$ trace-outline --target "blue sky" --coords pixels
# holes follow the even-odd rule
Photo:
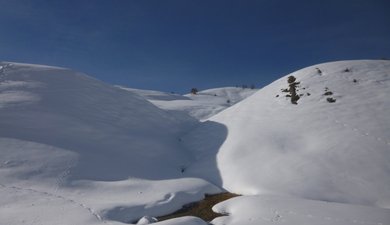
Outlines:
[[[305,1],[269,0],[88,0],[0,0],[0,60],[53,65],[71,68],[86,73],[99,79],[114,84],[120,84],[131,87],[185,93],[195,86],[199,89],[246,84],[265,85],[280,77],[303,67],[322,62],[350,59],[369,59],[390,58],[390,0],[333,0],[327,1],[309,0]]]

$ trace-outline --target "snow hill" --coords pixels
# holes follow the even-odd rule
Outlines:
[[[178,163],[183,157],[180,151],[176,151],[177,140],[174,138],[179,131],[179,125],[174,118],[164,111],[156,107],[137,95],[121,90],[96,80],[83,74],[64,69],[49,67],[24,65],[20,64],[7,64],[2,67],[0,105],[1,126],[0,133],[2,137],[22,139],[28,141],[32,141],[71,150],[80,154],[78,158],[82,161],[88,159],[86,163],[78,166],[75,176],[82,179],[96,178],[106,180],[122,179],[129,175],[154,178],[156,173],[148,170],[134,169],[145,167],[144,162],[140,163],[139,157],[145,157],[149,162],[158,159],[159,164],[172,165],[171,171],[177,171]],[[138,157],[129,157],[129,149],[133,155],[137,151]],[[124,170],[133,171],[130,175]],[[140,174],[136,171],[146,171]],[[114,163],[110,163],[108,158]]]
[[[205,193],[217,193],[226,190],[244,195],[213,206],[215,211],[229,215],[211,221],[216,225],[261,225],[276,224],[303,225],[390,225],[390,121],[388,116],[390,111],[390,61],[366,61],[333,62],[309,67],[285,76],[260,90],[233,88],[220,88],[203,91],[196,95],[183,96],[153,91],[120,88],[103,83],[84,74],[61,68],[5,62],[0,63],[0,224],[13,225],[29,224],[33,225],[104,224],[118,225],[153,223],[156,217],[170,213],[191,202],[202,199]],[[161,225],[207,225],[200,218],[184,217],[155,223]]]
[[[231,106],[255,93],[259,89],[255,89],[232,87],[217,88],[200,91],[196,94],[187,94],[183,96],[181,95],[148,90],[144,90],[121,87],[121,88],[142,96],[158,107],[176,114],[178,117],[181,114],[189,115],[195,119],[203,121]]]
[[[390,61],[366,61],[343,61],[316,65],[295,72],[281,78],[244,100],[214,116],[184,138],[184,142],[198,157],[198,163],[188,169],[188,173],[195,174],[223,187],[232,192],[249,195],[270,194],[286,195],[298,198],[390,208],[390,98]],[[288,80],[296,86],[295,91],[300,98],[295,105],[291,101]],[[213,172],[205,168],[215,164]]]
[[[179,208],[184,204],[202,198],[204,193],[214,193],[221,190],[201,179],[183,178],[181,168],[190,161],[190,156],[181,150],[178,137],[182,130],[181,124],[167,112],[160,109],[139,96],[104,83],[83,74],[60,68],[14,63],[0,63],[0,197],[0,224],[101,224],[107,220],[129,222],[136,220],[147,214],[164,214]]]

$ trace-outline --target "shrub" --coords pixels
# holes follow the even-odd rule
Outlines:
[[[334,94],[330,91],[328,91],[323,94],[326,96]]]
[[[352,71],[348,68],[347,68],[342,72],[349,72]]]
[[[291,97],[291,103],[293,104],[297,104],[297,101],[301,98],[297,95],[295,95]]]
[[[196,88],[192,88],[191,90],[191,94],[197,95],[196,94],[198,93],[198,89]]]
[[[289,76],[288,79],[288,83],[290,84],[295,82],[296,80],[297,79],[293,76]]]
[[[332,98],[327,98],[327,100],[329,103],[333,103],[336,102],[336,99]]]
[[[281,89],[282,92],[288,92],[290,91],[286,88],[287,89]]]
[[[300,97],[297,93],[297,88],[300,83],[301,82],[296,82],[296,78],[293,76],[289,76],[287,80],[288,84],[289,84],[289,88],[287,89],[281,89],[283,93],[284,92],[288,92],[290,93],[285,96],[287,97],[291,97],[291,103],[293,104],[297,104],[297,102],[300,98]]]

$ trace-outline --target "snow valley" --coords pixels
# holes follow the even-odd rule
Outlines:
[[[106,84],[87,75],[67,69],[45,66],[2,62],[0,67],[0,224],[12,225],[27,224],[60,224],[185,224],[287,224],[292,225],[319,224],[324,225],[347,224],[383,225],[390,224],[390,63],[383,59],[333,62],[311,66],[287,75],[259,90],[230,87],[200,91],[196,94],[180,95],[147,90],[140,90]],[[209,221],[189,216],[159,222],[154,218],[174,212],[186,204],[200,200],[207,194],[215,194],[227,191],[241,195],[213,206],[213,211],[226,215]]]

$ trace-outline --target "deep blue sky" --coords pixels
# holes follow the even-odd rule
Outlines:
[[[383,57],[390,58],[390,0],[337,0],[323,1],[309,0],[305,1],[271,0],[78,0],[0,0],[0,60],[53,65],[67,67],[84,72],[106,82],[140,88],[186,93],[192,86],[200,89],[241,84],[253,84],[263,86],[280,77],[303,67],[322,62],[349,59],[378,59]]]

